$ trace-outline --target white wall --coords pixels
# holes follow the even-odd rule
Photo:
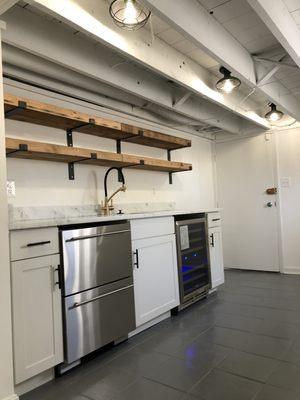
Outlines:
[[[33,88],[31,92],[24,90],[22,85],[5,84],[5,91],[34,99],[85,112],[93,115],[97,115],[137,125],[166,133],[188,138],[192,140],[192,147],[172,152],[173,160],[193,163],[193,171],[174,174],[173,178],[174,184],[169,186],[168,173],[124,169],[128,191],[118,195],[117,203],[148,202],[176,202],[177,209],[187,209],[196,210],[215,206],[213,177],[212,146],[210,141],[172,129],[139,121],[133,117],[129,118],[108,110],[104,112],[98,107],[52,94]],[[8,159],[8,179],[16,181],[16,197],[9,200],[14,206],[69,205],[98,204],[104,196],[103,187],[103,179],[107,168],[82,165],[75,165],[75,181],[69,181],[67,166],[59,163],[12,159]],[[19,137],[62,144],[66,144],[65,131],[15,121],[7,120],[6,127],[6,135],[10,137]],[[115,141],[104,139],[78,133],[74,133],[74,145],[102,150],[115,151]],[[124,143],[123,152],[166,159],[166,151],[148,147]],[[117,188],[119,184],[116,178],[110,176],[109,191]]]
[[[277,149],[280,196],[281,229],[282,239],[282,254],[283,272],[290,273],[296,273],[300,274],[300,189],[300,128],[281,131],[276,134]],[[282,178],[290,178],[291,183],[291,187],[284,187]]]

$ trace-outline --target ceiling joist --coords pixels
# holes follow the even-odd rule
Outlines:
[[[0,15],[1,15],[11,8],[12,7],[19,1],[17,0],[0,0]]]
[[[174,111],[173,103],[174,99],[174,85],[168,82],[165,78],[137,66],[130,62],[115,68],[110,67],[121,58],[110,49],[92,41],[82,35],[74,36],[71,30],[67,30],[63,25],[44,19],[22,8],[17,8],[6,13],[7,30],[3,32],[2,39],[5,43],[28,52],[53,63],[72,70],[78,73],[139,97],[166,110]],[[239,134],[246,132],[261,132],[262,126],[229,111],[213,103],[192,95],[182,104],[176,107],[176,113],[199,122],[215,126],[232,133]],[[35,68],[25,57],[20,57],[14,53],[10,53],[10,64],[23,66],[28,69]],[[48,73],[45,63],[41,63],[39,73]],[[182,88],[177,92],[182,94]]]
[[[299,67],[300,67],[300,50],[299,29],[296,23],[285,4],[282,0],[248,0],[248,2],[270,30],[279,42]]]
[[[269,126],[264,119],[254,112],[250,112],[245,108],[239,107],[238,103],[232,96],[224,96],[215,90],[215,76],[207,70],[192,60],[170,46],[158,38],[152,43],[150,31],[140,29],[138,32],[129,32],[122,30],[115,25],[107,11],[107,1],[102,1],[88,2],[84,0],[50,0],[33,0],[32,4],[47,13],[53,15],[62,20],[76,29],[81,31],[98,41],[110,47],[134,61],[161,75],[168,79],[172,80],[193,93],[249,121],[262,129],[268,129]],[[254,80],[254,71],[252,66],[252,75],[248,78]]]
[[[185,93],[177,98],[177,99],[173,101],[173,107],[175,108],[180,106],[189,99],[192,94],[191,92],[187,92]]]
[[[256,87],[255,68],[254,61],[248,52],[213,16],[209,14],[205,8],[201,6],[197,0],[182,0],[178,1],[168,0],[143,0],[153,11],[156,14],[191,41],[197,46],[231,71],[243,81],[251,87]],[[273,102],[281,106],[283,110],[295,118],[300,120],[300,103],[298,99],[291,95],[287,96],[283,94],[287,90],[278,82],[268,82],[268,85],[260,86],[256,89],[266,96]],[[278,5],[282,1],[266,0],[247,0],[251,3],[269,3],[269,9],[280,11]],[[262,64],[259,69],[262,76],[269,71]],[[297,38],[300,46],[299,35],[299,30],[297,30]],[[295,43],[295,37],[291,43]]]

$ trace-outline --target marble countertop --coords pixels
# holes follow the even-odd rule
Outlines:
[[[48,227],[52,227],[66,225],[78,224],[93,223],[114,221],[123,220],[141,219],[148,218],[154,218],[168,216],[172,216],[184,214],[199,213],[203,213],[216,212],[221,210],[218,208],[213,208],[209,209],[202,209],[197,211],[185,210],[157,211],[149,212],[131,213],[118,215],[104,216],[87,216],[67,217],[35,219],[28,219],[11,221],[9,225],[9,230],[18,230],[36,228]]]

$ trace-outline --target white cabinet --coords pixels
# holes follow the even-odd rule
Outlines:
[[[155,318],[179,305],[179,293],[178,280],[177,259],[175,238],[174,234],[163,235],[163,236],[134,240],[132,244],[133,249],[134,267],[134,286],[135,296],[136,324],[139,326]]]
[[[224,283],[224,271],[223,254],[222,239],[222,235],[221,226],[216,226],[218,227],[213,227],[208,229],[209,241],[210,263],[211,269],[211,287],[212,289]]]
[[[15,383],[18,384],[51,368],[63,361],[62,317],[61,298],[61,291],[58,285],[58,273],[57,269],[60,262],[58,254],[36,257],[37,252],[45,251],[44,248],[55,243],[55,246],[50,251],[58,253],[58,229],[55,233],[50,228],[47,235],[46,230],[40,231],[45,236],[41,236],[38,228],[32,237],[32,231],[21,231],[11,234],[11,259],[15,258],[13,249],[20,247],[19,253],[25,249],[27,259],[11,261],[12,289],[13,334]]]

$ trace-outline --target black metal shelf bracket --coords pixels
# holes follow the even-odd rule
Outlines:
[[[9,110],[5,111],[5,118],[6,118],[18,112],[26,109],[27,107],[27,103],[23,101],[18,101],[18,106],[15,107]]]
[[[169,184],[173,184],[173,176],[172,174],[174,173],[170,172],[169,173]],[[167,157],[168,161],[171,161],[171,151],[169,148],[167,151]]]
[[[89,122],[87,123],[80,124],[71,128],[66,131],[67,139],[67,144],[69,147],[73,147],[73,131],[77,131],[79,132],[81,128],[88,126],[94,126],[95,124],[95,120],[93,119],[89,119]]]
[[[145,165],[145,162],[142,158],[140,161],[139,159],[139,164],[131,164],[125,165],[121,168],[129,168],[138,167],[140,165]]]
[[[144,165],[145,163],[145,161],[141,159],[140,161],[139,159],[139,164],[131,164],[125,165],[121,167],[120,168],[121,171],[123,168],[130,168],[137,167],[139,165]],[[119,170],[118,172],[118,181],[121,182],[122,182],[121,172]]]
[[[26,144],[20,144],[19,147],[19,149],[14,150],[7,153],[6,152],[6,157],[8,157],[12,154],[14,154],[18,152],[24,152],[28,151],[28,145]]]
[[[91,153],[91,156],[86,158],[81,159],[73,161],[74,162],[69,162],[68,164],[69,180],[73,180],[75,179],[75,175],[74,164],[90,160],[97,160],[97,154],[95,153]]]
[[[138,135],[131,135],[125,138],[120,139],[116,139],[116,151],[119,155],[122,151],[121,146],[122,141],[124,142],[129,139],[133,137],[135,137]]]
[[[93,119],[89,119],[89,122],[80,124],[71,128],[66,131],[67,145],[69,147],[73,147],[73,131],[80,131],[80,129],[87,126],[91,126],[95,125],[95,120]],[[68,166],[69,180],[74,180],[75,178],[74,164],[92,159],[97,159],[97,154],[95,153],[91,153],[91,157],[90,158],[86,158],[72,162],[68,163]]]

